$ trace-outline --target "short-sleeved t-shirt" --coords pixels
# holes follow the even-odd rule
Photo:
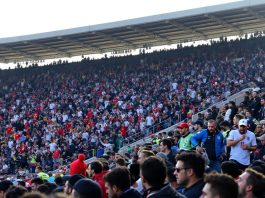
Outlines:
[[[241,148],[241,144],[246,144],[249,146],[255,146],[257,145],[256,140],[256,138],[253,132],[249,131],[247,131],[245,135],[245,139],[238,143],[234,146],[231,147],[230,160],[235,160],[244,165],[249,165],[250,163],[250,152],[249,150],[245,150]],[[238,129],[237,130],[233,130],[231,131],[227,140],[235,140],[239,139],[242,135],[240,133]]]

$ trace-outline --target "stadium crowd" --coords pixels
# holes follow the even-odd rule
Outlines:
[[[62,191],[63,184],[65,193],[79,198],[95,193],[93,197],[128,197],[127,193],[134,197],[208,197],[207,193],[222,193],[225,198],[225,189],[234,189],[233,196],[245,197],[245,193],[261,197],[263,191],[259,189],[264,183],[264,134],[265,130],[264,115],[264,96],[262,90],[258,88],[247,94],[241,106],[237,106],[232,101],[220,108],[212,107],[193,124],[190,120],[192,115],[248,86],[264,87],[265,42],[263,37],[246,40],[226,41],[214,43],[210,46],[189,47],[181,49],[124,57],[95,60],[84,60],[80,63],[20,69],[0,72],[1,99],[0,104],[1,140],[0,161],[1,174],[15,174],[17,179],[12,182],[25,187],[10,187],[11,183],[3,178],[5,184],[0,183],[0,192],[7,195],[12,191],[30,191],[25,186],[30,186],[32,191],[38,191],[51,196],[56,196],[52,191]],[[150,144],[128,148],[128,153],[121,155],[116,153],[126,139],[130,141],[149,135],[154,138]],[[189,121],[181,123],[175,131],[155,136],[152,133],[168,127],[180,119],[185,119]],[[84,159],[95,155],[102,157],[86,166]],[[236,184],[234,179],[223,174],[203,174],[214,171],[227,173],[238,179]],[[219,181],[226,181],[227,187],[219,187]],[[250,191],[245,192],[246,185],[252,186]],[[151,132],[150,127],[162,122]],[[252,176],[251,182],[246,184],[246,178]],[[71,177],[62,176],[69,172]],[[56,173],[48,172],[57,169]],[[70,164],[70,171],[66,165]]]

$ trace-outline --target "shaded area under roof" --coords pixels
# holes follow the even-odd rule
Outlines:
[[[257,31],[265,31],[265,0],[245,0],[236,2],[219,5],[200,8],[163,14],[133,19],[96,25],[50,32],[30,35],[5,38],[0,39],[0,62],[3,63],[29,61],[78,56],[85,55],[142,48],[145,46],[156,46],[167,45],[192,41],[205,40],[215,38],[247,34],[248,33],[253,33]]]

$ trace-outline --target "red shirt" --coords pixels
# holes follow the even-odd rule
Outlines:
[[[58,159],[60,157],[60,153],[59,149],[55,149],[53,153],[53,159]]]

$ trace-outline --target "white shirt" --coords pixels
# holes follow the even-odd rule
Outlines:
[[[241,148],[241,144],[246,144],[249,146],[257,146],[255,134],[253,132],[249,131],[247,131],[245,135],[245,139],[233,146],[231,146],[230,159],[231,161],[231,159],[235,160],[241,164],[245,165],[249,165],[250,163],[250,152],[249,150],[245,150]],[[233,130],[231,131],[227,140],[234,140],[239,139],[242,135],[240,134],[238,128],[237,130]]]

